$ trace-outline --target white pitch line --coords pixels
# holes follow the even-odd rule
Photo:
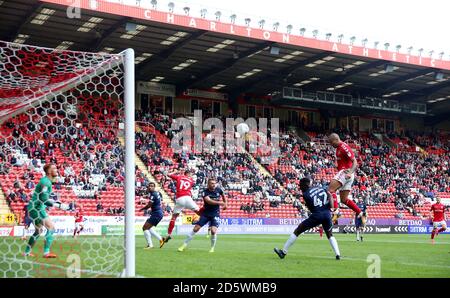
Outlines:
[[[366,238],[365,237],[364,243],[394,243],[417,244],[432,244],[428,241],[413,241],[391,240],[376,240],[369,237],[371,236],[365,236]],[[312,238],[310,237],[315,235],[308,234],[309,235],[302,235],[297,238],[301,241],[324,241],[325,237],[324,239],[320,239],[317,234],[317,238]],[[339,234],[335,234],[336,238],[339,242],[355,242],[356,244],[356,240],[347,238],[343,238],[339,237]],[[441,242],[437,239],[434,245],[446,245],[450,244],[450,242]],[[275,240],[273,239],[275,238],[266,236],[267,237],[258,237],[258,239],[268,239]],[[238,239],[242,239],[242,241],[248,241],[244,238],[238,237],[235,237]],[[282,236],[284,235],[275,235],[278,236]],[[288,237],[289,235],[284,236]]]
[[[385,262],[393,262],[397,263],[401,265],[416,266],[423,266],[428,267],[445,268],[449,270],[450,266],[442,265],[425,264],[419,263],[408,263],[398,262],[394,260],[390,260]],[[330,259],[335,260],[335,257],[327,256],[307,255],[300,252],[296,252],[295,254],[300,256],[303,257],[311,258]],[[343,261],[348,260],[362,262],[366,263],[368,261],[365,259],[343,256],[341,255]],[[189,248],[190,251],[205,251],[205,249],[201,248]],[[383,259],[380,260],[383,261]]]
[[[412,266],[422,266],[427,267],[442,268],[449,269],[450,267],[450,266],[442,265],[427,264],[419,263],[406,263],[394,261],[385,261],[388,262],[392,262],[397,263],[401,265]],[[347,260],[363,262],[367,263],[367,260],[365,259],[356,258],[352,257],[340,256],[343,258],[340,260]],[[330,259],[335,259],[335,257],[321,256],[302,255],[302,256],[310,258]],[[383,258],[381,258],[381,262],[383,262]]]
[[[365,236],[363,244],[364,243],[396,243],[415,244],[426,244],[433,245],[428,241],[411,241],[391,240],[380,240],[370,239],[370,236]],[[352,239],[348,239],[340,238],[336,237],[339,242],[355,242],[356,244],[356,240]],[[434,246],[435,245],[446,245],[450,244],[450,242],[435,242]],[[307,239],[306,240],[320,241],[323,239]]]

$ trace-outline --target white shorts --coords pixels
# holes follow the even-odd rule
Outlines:
[[[187,209],[195,211],[199,210],[199,208],[197,204],[193,201],[192,197],[188,196],[183,196],[176,199],[176,203],[174,209],[174,214],[178,214],[182,212],[185,209]]]
[[[75,229],[77,230],[83,227],[83,223],[81,222],[75,222]]]
[[[354,181],[355,174],[354,173],[352,174],[350,179],[346,179],[346,177],[345,170],[340,170],[333,178],[333,179],[338,181],[343,185],[339,188],[337,189],[342,190],[346,190],[350,191],[352,189],[352,185]]]
[[[446,225],[446,221],[435,221],[437,222],[433,222],[433,228],[439,228],[444,226],[448,226]]]

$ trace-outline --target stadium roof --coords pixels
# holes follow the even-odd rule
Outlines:
[[[146,8],[127,6],[100,0],[81,0],[81,18],[67,18],[67,0],[0,0],[0,40],[12,41],[39,46],[91,52],[102,51],[116,53],[130,47],[136,50],[136,78],[140,80],[174,84],[180,92],[188,88],[213,89],[233,95],[248,93],[267,95],[286,86],[311,91],[321,90],[402,101],[427,103],[433,114],[449,114],[450,108],[450,61],[428,57],[344,44],[339,42],[304,37],[299,34],[281,32],[286,30],[251,28],[221,21],[187,16]]]

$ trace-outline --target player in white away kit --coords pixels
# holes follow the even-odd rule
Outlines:
[[[199,206],[192,200],[192,189],[195,184],[195,182],[192,176],[192,170],[186,170],[183,175],[169,174],[168,177],[176,181],[176,202],[174,210],[168,228],[168,235],[162,239],[164,240],[160,247],[161,247],[171,239],[171,235],[175,226],[175,222],[180,213],[185,209],[193,210],[199,217],[204,208],[200,209]]]

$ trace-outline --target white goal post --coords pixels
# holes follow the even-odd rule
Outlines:
[[[125,92],[124,96],[125,108],[125,172],[125,200],[126,204],[125,221],[125,273],[126,277],[135,277],[135,189],[135,54],[133,49],[126,50],[124,55],[125,77]]]

